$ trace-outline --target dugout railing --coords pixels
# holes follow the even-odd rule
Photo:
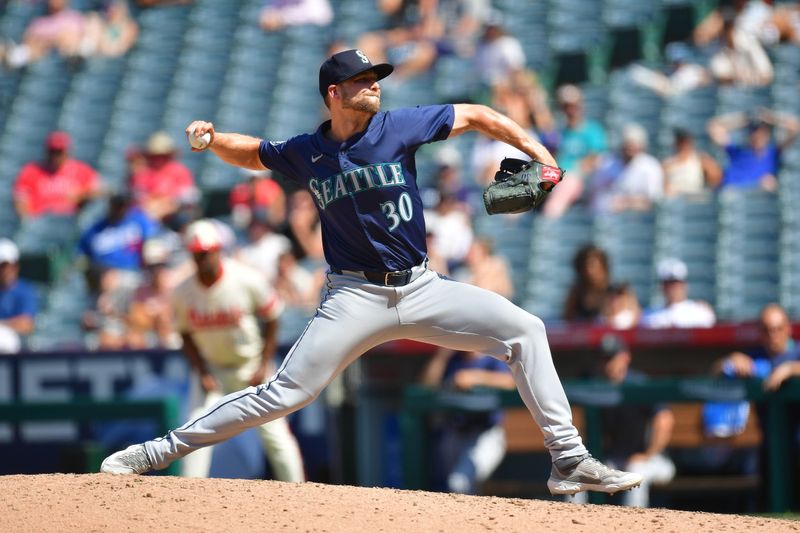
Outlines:
[[[771,512],[784,512],[789,510],[793,492],[792,454],[787,416],[790,405],[800,402],[800,380],[794,379],[787,382],[777,392],[765,392],[761,379],[727,380],[708,378],[664,378],[651,380],[643,384],[625,384],[616,386],[603,381],[581,380],[564,381],[564,387],[571,404],[583,408],[585,426],[584,439],[593,456],[603,459],[602,438],[603,432],[600,409],[611,405],[727,401],[749,401],[763,405],[766,418],[763,422],[767,462],[763,467],[766,473],[769,508]],[[428,489],[428,454],[426,417],[430,414],[443,411],[485,411],[522,407],[523,403],[517,392],[483,389],[470,392],[453,392],[412,385],[405,388],[400,416],[403,447],[403,471],[405,487],[411,489]],[[602,495],[593,494],[590,501],[602,502]]]

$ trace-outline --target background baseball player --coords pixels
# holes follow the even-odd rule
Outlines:
[[[250,427],[275,420],[310,403],[336,375],[367,350],[388,340],[411,338],[452,349],[485,353],[509,364],[520,395],[542,431],[553,461],[548,487],[553,494],[569,494],[591,489],[612,493],[639,485],[641,475],[610,469],[589,455],[571,419],[571,410],[552,361],[543,322],[495,293],[442,277],[427,268],[423,208],[416,182],[415,152],[422,144],[442,140],[474,130],[509,144],[547,165],[547,176],[561,178],[552,155],[513,121],[485,106],[468,104],[424,106],[379,113],[381,90],[378,81],[393,71],[391,64],[373,64],[360,50],[347,50],[331,56],[319,69],[319,90],[332,117],[313,134],[300,135],[283,142],[271,142],[235,133],[218,133],[210,122],[194,121],[186,128],[190,139],[210,133],[209,149],[229,164],[254,169],[270,168],[309,189],[315,199],[321,220],[325,257],[330,266],[325,293],[318,309],[274,376],[262,384],[229,395],[206,411],[164,436],[110,455],[100,469],[112,473],[139,473],[164,467],[191,452],[229,438]],[[516,178],[505,181],[515,186],[500,189],[485,202],[492,213],[492,197],[520,206],[521,191],[534,190],[513,164]],[[530,209],[542,199],[538,184],[526,208]]]
[[[283,306],[259,273],[234,260],[221,256],[222,240],[217,225],[207,220],[197,220],[186,229],[186,243],[198,270],[175,289],[173,303],[177,328],[183,339],[183,350],[195,373],[190,396],[194,418],[225,395],[248,386],[261,384],[275,370],[274,363],[278,318]],[[305,480],[302,457],[296,440],[284,417],[260,426],[258,431],[275,479],[298,482]],[[185,458],[182,465],[182,475],[189,477],[208,477],[212,457],[212,447],[206,447]]]

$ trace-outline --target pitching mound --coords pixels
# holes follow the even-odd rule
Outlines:
[[[203,480],[148,476],[116,476],[104,474],[72,475],[0,476],[0,531],[28,532],[165,531],[217,531],[236,532],[269,531],[458,532],[486,531],[525,532],[537,531],[602,532],[637,531],[691,532],[740,531],[757,532],[800,531],[800,523],[783,520],[653,509],[643,510],[612,506],[578,505],[531,500],[465,496],[398,490],[315,484],[294,484],[266,481],[207,479]]]

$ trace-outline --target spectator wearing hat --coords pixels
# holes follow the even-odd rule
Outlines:
[[[688,268],[684,262],[676,258],[666,258],[659,263],[657,269],[657,275],[661,284],[664,300],[663,306],[652,308],[645,313],[642,319],[642,325],[651,328],[706,328],[714,326],[716,318],[713,308],[706,302],[688,299]]]
[[[737,113],[715,117],[710,120],[707,127],[708,133],[713,142],[725,150],[728,157],[728,163],[724,170],[721,187],[758,187],[767,191],[775,191],[777,187],[777,177],[780,166],[781,152],[794,141],[800,131],[800,122],[795,116],[766,110],[761,110],[752,115]],[[735,144],[732,139],[733,131],[746,127],[747,135],[747,142],[743,144]],[[783,129],[782,141],[776,142],[772,137],[771,130],[773,126]]]
[[[21,337],[28,335],[34,330],[34,318],[38,310],[38,302],[35,290],[30,284],[19,278],[19,251],[15,243],[8,239],[2,238],[0,242],[0,353],[14,353],[19,351],[21,347]]]
[[[663,170],[659,161],[647,152],[648,142],[648,134],[640,124],[630,123],[623,127],[621,135],[622,145],[618,153],[610,153],[603,156],[597,170],[591,177],[588,184],[590,204],[593,211],[597,213],[613,213],[632,210],[643,211],[651,209],[653,205],[664,196],[664,183]]]
[[[71,139],[67,133],[62,131],[52,131],[45,140],[45,156],[42,162],[29,162],[21,169],[14,186],[14,198],[16,211],[22,219],[39,217],[46,214],[67,215],[75,214],[86,201],[98,195],[100,191],[100,180],[95,170],[87,164],[69,157]]]
[[[273,226],[279,226],[285,223],[286,213],[286,196],[281,186],[273,178],[270,170],[261,171],[248,169],[242,169],[245,180],[232,188],[229,194],[229,203],[235,225],[241,228],[246,228],[256,212],[260,211],[267,214],[270,222]]]
[[[180,339],[174,328],[171,300],[172,292],[177,283],[169,267],[169,249],[159,238],[146,240],[143,247],[142,256],[144,279],[134,291],[131,304],[127,314],[128,336],[128,347],[136,349],[147,348],[176,348],[180,346]]]
[[[605,129],[599,122],[585,118],[584,110],[583,93],[577,86],[570,84],[559,87],[556,93],[556,99],[563,116],[564,125],[559,129],[559,138],[556,156],[559,164],[566,172],[564,179],[553,191],[543,206],[543,212],[552,217],[557,217],[564,213],[573,203],[580,199],[584,191],[587,177],[594,173],[599,162],[600,155],[607,150],[607,141]]]
[[[667,483],[675,476],[675,465],[665,452],[670,441],[674,425],[674,414],[667,406],[659,404],[623,404],[600,408],[604,440],[603,451],[610,465],[643,475],[643,480],[640,488],[622,493],[622,505],[636,507],[649,507],[649,488],[652,483]],[[647,382],[647,376],[631,368],[632,352],[622,338],[614,334],[607,334],[601,339],[600,356],[591,374],[616,386],[623,384],[640,384]],[[585,494],[577,495],[576,501],[581,501]]]
[[[474,62],[475,72],[481,79],[485,85],[490,87],[498,83],[506,82],[516,74],[524,70],[526,62],[526,57],[522,46],[517,38],[507,33],[504,29],[502,13],[492,10],[483,25],[483,32],[474,55]]]
[[[165,132],[159,131],[152,134],[148,140],[145,149],[146,166],[131,176],[131,186],[138,203],[149,216],[155,220],[163,220],[177,211],[184,205],[197,203],[199,194],[195,186],[194,179],[189,169],[177,159],[177,150],[174,140]]]

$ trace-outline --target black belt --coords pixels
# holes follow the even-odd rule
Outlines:
[[[412,269],[406,269],[406,270],[382,272],[366,271],[356,271],[362,275],[369,281],[375,284],[387,286],[403,286],[407,284],[411,281],[412,273]],[[342,270],[335,267],[331,267],[331,271],[336,274],[343,274]]]

